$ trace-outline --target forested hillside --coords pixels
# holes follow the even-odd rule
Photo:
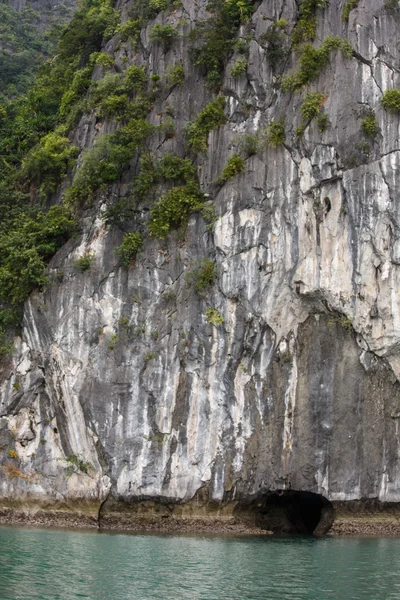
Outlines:
[[[75,0],[69,0],[65,3],[54,4],[46,0],[36,0],[25,2],[13,2],[9,0],[3,0],[0,4],[0,100],[1,104],[27,91],[32,84],[37,68],[43,60],[50,56],[58,40],[62,30],[71,19],[75,6]]]

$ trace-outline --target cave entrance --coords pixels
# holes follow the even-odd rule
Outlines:
[[[302,534],[308,535],[325,533],[332,527],[334,516],[333,505],[323,496],[312,492],[289,490],[277,490],[266,494],[257,503],[257,512],[256,521],[258,526],[264,529],[272,531],[277,534]]]

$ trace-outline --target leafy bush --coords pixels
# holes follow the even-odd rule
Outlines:
[[[247,67],[248,64],[246,60],[242,59],[239,59],[231,69],[230,73],[231,77],[235,79],[246,73]]]
[[[365,136],[373,139],[377,134],[378,132],[378,126],[376,121],[375,114],[372,112],[364,118],[362,119],[361,123],[361,127],[363,132]]]
[[[125,72],[126,77],[125,82],[126,89],[130,91],[144,91],[146,87],[148,79],[145,68],[146,67],[133,65],[128,68]]]
[[[207,76],[208,85],[214,89],[220,86],[225,64],[234,48],[236,33],[241,23],[250,17],[254,10],[252,0],[209,0],[207,9],[213,16],[207,21],[198,22],[188,37],[191,41],[190,56],[195,65],[201,67]]]
[[[245,170],[245,163],[243,158],[237,154],[233,154],[228,158],[227,163],[222,172],[220,180],[223,183],[229,179],[234,177]]]
[[[197,293],[201,294],[209,287],[214,283],[216,277],[215,264],[211,259],[204,258],[187,274],[185,278],[187,282],[191,285],[193,285]]]
[[[65,201],[69,204],[81,204],[92,200],[95,192],[100,186],[112,183],[119,179],[133,157],[134,153],[144,142],[154,129],[147,121],[133,119],[124,127],[111,134],[102,136],[98,141],[97,145],[85,152],[80,169],[76,173],[71,186],[66,192]]]
[[[123,266],[128,267],[136,256],[143,246],[143,242],[142,237],[140,233],[129,233],[125,235],[122,243],[117,250],[117,253],[120,259]]]
[[[75,268],[82,272],[85,272],[90,270],[95,261],[95,253],[86,252],[85,253],[76,260],[75,260],[73,264]]]
[[[158,43],[162,45],[165,52],[170,49],[175,39],[177,38],[178,34],[177,30],[172,26],[168,24],[164,25],[156,24],[152,29],[150,35],[150,39],[154,42]]]
[[[205,314],[208,323],[213,325],[217,327],[223,324],[224,320],[221,314],[214,308],[210,308],[206,310]]]
[[[108,69],[114,66],[114,57],[104,52],[100,52],[98,53],[94,53],[94,61],[96,65],[100,65],[104,68]]]
[[[272,121],[265,129],[265,145],[275,148],[283,144],[285,140],[285,128],[284,119],[280,119],[279,121]]]
[[[384,109],[390,112],[396,113],[400,112],[400,90],[396,89],[386,90],[381,99],[381,103]]]
[[[317,125],[318,129],[321,133],[325,131],[328,128],[329,124],[329,118],[327,114],[321,111],[317,118]]]
[[[350,12],[354,9],[358,7],[358,4],[359,0],[347,0],[345,4],[342,12],[342,16],[343,20],[348,21],[349,19]]]
[[[241,138],[239,142],[239,148],[241,153],[247,158],[256,154],[259,150],[260,138],[258,134],[244,134]]]
[[[70,464],[71,474],[75,469],[87,474],[94,469],[93,465],[89,462],[78,456],[74,454],[71,454],[66,457],[66,462]]]
[[[34,288],[43,286],[47,281],[45,274],[45,263],[66,241],[74,228],[75,224],[70,214],[64,207],[54,206],[48,212],[40,211],[32,211],[21,212],[12,220],[8,221],[6,227],[0,230],[0,303],[5,306],[17,305],[25,300]]]
[[[0,326],[0,359],[10,355],[12,353],[13,345],[12,339],[4,327]]]
[[[75,164],[76,157],[79,153],[79,149],[75,146],[71,146],[68,138],[62,136],[55,132],[51,132],[41,139],[39,145],[32,149],[22,161],[22,175],[28,178],[31,185],[39,189],[40,196],[45,199],[51,194],[55,192],[62,179],[70,168]]]
[[[317,21],[316,16],[316,12],[318,8],[324,8],[327,4],[327,0],[301,0],[299,16],[292,34],[292,40],[295,45],[298,45],[306,41],[313,41],[315,37]]]
[[[155,204],[150,213],[149,231],[150,235],[161,239],[165,238],[172,228],[177,228],[186,224],[190,216],[194,211],[198,211],[202,212],[203,206],[202,199],[197,186],[194,184],[188,184],[185,186],[180,186],[174,187],[170,190]]]
[[[184,64],[180,63],[172,67],[171,65],[167,68],[166,75],[167,84],[172,87],[173,86],[179,86],[183,85],[185,78],[185,74],[183,65]]]
[[[300,64],[299,68],[293,73],[286,76],[282,79],[282,88],[285,90],[298,90],[308,83],[317,79],[322,70],[326,67],[329,61],[331,51],[339,49],[346,58],[351,57],[353,51],[351,45],[345,40],[336,36],[328,36],[317,49],[310,44],[305,44],[303,48],[302,53],[299,60]]]
[[[386,0],[384,4],[384,7],[388,10],[398,10],[399,8],[399,0]]]
[[[286,31],[287,29],[287,22],[283,19],[279,19],[272,24],[268,29],[266,33],[260,36],[259,42],[265,49],[267,61],[270,66],[274,69],[278,66],[279,62],[287,56],[288,52],[288,48],[285,47],[287,39]]]
[[[207,149],[207,139],[208,135],[212,130],[217,128],[226,122],[226,119],[224,111],[225,103],[225,98],[222,96],[218,96],[215,100],[209,103],[199,114],[193,122],[187,125],[185,132],[188,142],[189,148],[195,152],[206,151]]]
[[[139,38],[140,33],[141,29],[141,24],[140,20],[136,19],[128,19],[125,23],[119,26],[118,31],[120,33],[122,41],[126,41],[131,40],[135,45]]]
[[[194,181],[196,177],[196,169],[190,159],[183,159],[172,153],[166,153],[160,160],[157,166],[156,172],[158,177],[165,180],[176,181],[183,181],[187,182]]]
[[[305,99],[301,105],[301,109],[302,119],[305,124],[309,123],[313,118],[318,116],[320,112],[322,107],[327,99],[327,95],[323,93],[319,92],[308,92]]]
[[[160,12],[167,9],[168,5],[168,0],[150,0],[149,7],[155,11]]]

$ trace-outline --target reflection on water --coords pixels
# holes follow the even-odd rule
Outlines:
[[[236,537],[191,536],[117,535],[69,531],[10,528],[0,528],[0,600],[69,600],[83,598],[94,600],[287,600],[365,600],[400,600],[400,540],[379,538],[368,539]]]

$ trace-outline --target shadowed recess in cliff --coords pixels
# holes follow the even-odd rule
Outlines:
[[[278,490],[264,495],[256,504],[256,524],[263,529],[270,530],[277,534],[324,534],[331,528],[334,518],[334,512],[332,504],[323,496],[312,492],[289,490]]]

